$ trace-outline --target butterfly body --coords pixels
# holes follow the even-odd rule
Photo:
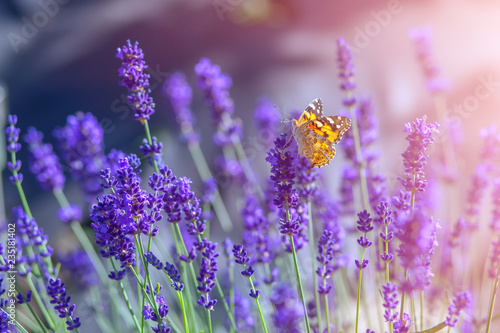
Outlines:
[[[312,167],[321,167],[330,163],[331,159],[335,156],[335,149],[334,145],[338,143],[344,134],[351,126],[351,119],[340,116],[323,116],[323,105],[322,100],[318,98],[311,102],[301,115],[298,120],[293,119],[292,126],[292,133],[297,143],[299,153],[307,158]]]

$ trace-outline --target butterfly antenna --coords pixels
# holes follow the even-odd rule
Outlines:
[[[293,118],[289,115],[287,115],[281,122],[281,124],[291,123],[289,122],[291,122]],[[284,113],[275,103],[274,106],[275,107],[277,111],[278,110],[280,114],[284,114]],[[285,145],[288,144],[293,136],[293,134],[291,134],[287,141]],[[285,132],[291,131],[291,127],[289,126],[287,131]]]

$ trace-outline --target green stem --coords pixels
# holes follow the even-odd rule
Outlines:
[[[126,291],[123,285],[122,281],[118,281],[123,298],[126,304],[130,314],[138,331],[141,331],[141,327],[138,322],[133,310]],[[110,257],[110,261],[113,268],[113,270],[117,271],[116,267],[112,259]],[[135,273],[134,269],[131,270]]]
[[[232,327],[235,331],[237,331],[234,317],[233,312],[232,314],[229,306],[225,298],[223,291],[217,278],[215,279],[216,285],[216,287],[221,298],[222,299],[222,303],[225,309],[226,313],[227,314]]]
[[[313,294],[314,294],[316,310],[317,314],[318,322],[318,331],[322,333],[322,327],[320,318],[321,316],[321,310],[319,294],[317,291],[318,289],[318,281],[316,271],[317,270],[316,263],[316,259],[314,247],[315,242],[314,239],[314,235],[312,211],[312,207],[311,200],[307,200],[308,212],[308,222],[309,244],[312,266],[312,270],[314,291]]]
[[[222,301],[222,303],[225,309],[231,324],[236,331],[236,327],[234,317],[230,310],[229,306],[226,300],[223,292],[217,277],[215,277],[215,284],[218,291],[221,297]],[[186,257],[188,254],[182,234],[178,225],[177,223],[176,226],[176,233],[184,249]],[[189,262],[189,267],[194,284],[196,285],[196,276],[192,262]],[[201,237],[202,236],[198,235],[198,241],[202,242],[201,241]]]
[[[197,323],[198,323],[195,319],[194,312],[195,314],[194,308],[195,304],[192,295],[191,289],[191,285],[187,276],[190,272],[194,289],[196,286],[196,277],[197,276],[193,275],[194,271],[192,264],[183,261],[181,265],[182,274],[186,277],[186,281],[185,285],[186,289],[186,295],[187,299],[186,306],[190,319],[194,327],[194,331],[197,331]],[[172,237],[174,241],[175,248],[177,253],[182,253],[187,256],[188,255],[187,250],[178,226],[177,223],[170,223]]]
[[[310,326],[308,317],[306,304],[302,285],[296,252],[293,237],[293,235],[289,235],[290,243],[291,244],[294,263],[296,274],[297,281],[300,295],[303,306],[305,322],[306,326],[307,332],[310,333]],[[287,216],[288,214],[288,207],[287,209]]]
[[[402,292],[401,300],[400,315],[400,320],[404,319],[403,318],[403,314],[405,301],[405,292]],[[404,273],[404,278],[406,282],[407,276],[407,268],[405,268]]]
[[[35,320],[44,333],[48,333],[47,332],[45,325],[42,322],[38,315],[36,313],[33,308],[29,302],[26,302],[24,303]],[[21,295],[23,299],[26,299],[24,294],[18,284],[16,280],[16,289]],[[18,327],[19,323],[15,322],[16,327]]]
[[[241,165],[244,174],[249,183],[257,193],[260,200],[264,199],[264,195],[262,190],[260,187],[252,167],[249,162],[240,140],[237,134],[232,134],[231,139],[236,156]],[[228,129],[232,125],[233,121],[227,113],[222,113],[222,120]]]
[[[211,316],[210,310],[205,308],[206,313],[206,317],[209,333],[212,333],[212,329]]]
[[[413,291],[409,294],[410,298],[410,301],[412,317],[414,318],[415,322],[415,330],[419,331],[418,330],[418,321],[416,313],[416,307],[415,302],[414,291]]]
[[[158,305],[154,297],[154,288],[152,284],[149,272],[149,267],[148,263],[145,258],[144,250],[141,237],[139,233],[139,235],[135,235],[135,239],[140,256],[140,258],[144,271],[145,275],[144,280],[142,285],[143,287],[143,296],[148,294],[145,289],[146,282],[149,287],[152,297],[152,303],[150,302],[158,318],[162,318],[159,313]]]
[[[420,291],[420,322],[420,329],[423,329],[423,306],[424,298],[423,291]]]
[[[495,306],[496,295],[500,279],[500,264],[497,269],[497,271],[493,287],[493,292],[491,293],[491,297],[489,311],[487,324],[486,333],[489,333],[491,325],[493,314],[494,304]]]
[[[357,163],[357,167],[360,180],[360,187],[362,198],[363,208],[368,212],[370,212],[370,206],[369,202],[368,189],[366,177],[366,163],[362,154],[361,147],[357,117],[356,110],[353,103],[353,105],[349,106],[349,111],[351,115],[351,121],[352,123],[351,128],[353,136]],[[347,94],[347,98],[350,99],[352,98],[352,92],[348,90]]]
[[[228,272],[230,289],[229,290],[229,303],[230,312],[234,315],[235,305],[234,284],[234,272],[233,265],[228,265]],[[230,330],[231,333],[236,332],[236,330],[231,325]]]
[[[178,291],[177,292],[177,293],[183,317],[183,319],[184,329],[185,333],[189,333],[189,326],[186,313],[186,309],[185,309],[183,297],[182,292]]]
[[[268,333],[267,326],[266,327],[265,321],[262,310],[260,304],[259,300],[260,296],[257,296],[255,299],[256,303],[259,313],[262,325],[265,333]],[[255,295],[256,293],[256,289],[253,283],[251,276],[248,277],[252,290]],[[243,264],[243,265],[246,271],[247,268],[247,265],[245,264]]]
[[[325,311],[326,325],[327,333],[330,333],[330,320],[329,315],[330,317],[329,310],[329,304],[327,294],[323,294],[323,295],[325,307]],[[326,279],[327,278],[323,277],[323,287],[326,287]],[[318,315],[317,314],[318,322],[320,321],[320,316]]]
[[[361,289],[362,273],[362,269],[360,268],[359,268],[358,279],[357,298],[356,312],[356,316],[355,333],[359,332],[358,331],[359,319],[360,297]],[[365,247],[363,247],[361,257],[360,265],[364,264],[363,263],[364,257]],[[366,233],[365,236],[366,238]]]
[[[152,137],[150,132],[149,125],[147,120],[145,120],[143,125],[144,125],[145,132],[147,140],[149,145],[152,145]],[[159,173],[159,168],[154,156],[151,156],[152,161],[154,169],[156,173]]]
[[[452,140],[443,140],[442,144],[441,144],[444,163],[447,174],[458,175],[458,165],[456,156],[455,147]],[[433,96],[434,105],[436,113],[438,117],[438,122],[441,124],[445,124],[447,120],[447,116],[448,110],[446,103],[446,99],[442,93],[434,93]],[[451,128],[446,126],[445,131],[448,130],[447,134],[451,134],[450,132]]]
[[[210,178],[214,178],[209,168],[205,158],[201,149],[198,143],[192,143],[187,145],[198,172],[203,180]],[[214,195],[214,199],[213,206],[214,212],[217,217],[222,228],[226,232],[231,231],[233,227],[232,223],[224,203],[221,197],[220,192],[216,188]]]
[[[81,224],[76,221],[72,221],[70,225],[72,230],[74,234],[77,238],[80,244],[85,251],[89,258],[99,277],[102,282],[109,281],[108,275],[94,248],[82,227],[81,228]]]
[[[13,171],[13,176],[17,179],[15,183],[22,205],[24,210],[30,219],[34,218],[33,217],[32,213],[29,207],[24,191],[20,181],[19,180],[19,175],[17,171]],[[43,259],[44,262],[47,266],[47,270],[52,278],[53,267],[52,262],[49,257],[44,256]],[[14,166],[17,160],[16,153],[12,152],[11,155],[11,162]],[[38,245],[40,252],[48,252],[45,244]],[[35,268],[39,271],[38,265],[36,263],[33,268]]]
[[[255,299],[256,303],[259,313],[262,325],[265,333],[268,333],[268,331],[263,314],[260,304],[259,299],[257,298]]]
[[[142,283],[140,279],[136,279],[137,297],[137,301],[138,303],[140,299],[140,305],[139,303],[140,309],[144,309],[145,304],[146,304],[145,294],[143,291],[142,293],[143,289]],[[141,320],[141,333],[143,333],[146,325],[144,316],[140,316]],[[139,265],[138,261],[136,261],[133,268],[130,268],[136,273],[139,269]],[[138,249],[135,256],[139,257],[140,256],[138,252]]]
[[[387,262],[385,263],[386,269],[386,283],[389,283],[390,281],[390,275],[389,266],[389,262]],[[386,241],[384,241],[385,247],[385,253],[387,254],[389,250],[388,247],[388,242]],[[391,321],[389,321],[390,333],[393,333],[393,322]],[[386,225],[385,228],[385,234],[387,237],[388,233],[388,225]]]
[[[32,293],[32,295],[35,299],[43,316],[47,322],[49,329],[51,329],[55,326],[54,322],[54,318],[51,315],[47,310],[45,303],[41,298],[41,297],[37,289],[32,280],[32,273],[28,273],[27,277],[26,275],[26,280]]]

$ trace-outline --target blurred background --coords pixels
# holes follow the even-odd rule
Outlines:
[[[196,177],[196,172],[178,139],[177,126],[161,93],[161,86],[168,74],[178,70],[184,71],[195,87],[194,67],[201,57],[208,57],[233,79],[232,95],[236,107],[235,116],[243,119],[245,136],[251,137],[255,130],[252,117],[256,102],[262,96],[267,96],[277,105],[285,120],[293,110],[301,110],[314,98],[322,97],[327,115],[337,114],[342,105],[336,58],[336,38],[343,36],[352,48],[356,65],[357,95],[373,97],[381,133],[379,147],[382,151],[381,167],[388,176],[400,175],[400,155],[406,146],[403,130],[405,123],[425,114],[436,121],[432,96],[429,92],[408,33],[413,27],[429,27],[432,31],[432,57],[450,86],[446,93],[448,116],[454,116],[462,132],[458,158],[462,174],[468,177],[478,155],[480,129],[499,121],[497,106],[500,98],[500,19],[500,3],[493,1],[420,0],[364,1],[237,0],[161,1],[110,0],[105,1],[55,0],[3,0],[0,4],[0,75],[4,109],[20,116],[19,126],[24,130],[29,126],[35,126],[45,134],[47,141],[53,142],[52,129],[64,124],[68,115],[79,111],[92,112],[106,127],[105,139],[107,150],[115,148],[137,153],[144,129],[132,119],[132,113],[124,100],[126,90],[117,84],[120,61],[115,57],[116,51],[128,39],[139,42],[150,70],[153,97],[157,106],[152,127],[153,133],[168,130],[159,136],[165,145],[164,158],[173,170],[189,177]],[[41,192],[28,170],[24,169],[29,196],[41,204],[35,211],[42,225],[55,217],[45,206],[54,201]],[[213,130],[201,94],[195,89],[193,111],[198,120],[208,154],[213,147],[210,143]],[[19,202],[11,185],[6,183],[6,207]]]
[[[377,146],[382,152],[379,168],[391,179],[401,175],[401,154],[407,145],[403,131],[405,123],[427,114],[432,121],[437,120],[432,95],[429,91],[408,32],[414,27],[429,27],[432,31],[432,57],[441,71],[439,75],[448,82],[446,116],[454,118],[457,141],[457,160],[464,189],[469,185],[469,178],[478,158],[480,146],[479,129],[499,123],[500,82],[500,2],[489,0],[394,0],[390,1],[274,0],[197,0],[193,1],[157,0],[140,1],[134,0],[1,0],[0,6],[0,97],[3,123],[7,112],[17,114],[22,131],[33,125],[45,134],[46,141],[54,143],[51,133],[54,128],[65,124],[67,116],[78,111],[91,112],[105,125],[106,152],[113,148],[136,154],[144,132],[127,105],[125,88],[118,85],[120,60],[115,57],[117,48],[123,46],[127,39],[139,42],[150,70],[152,95],[157,106],[151,124],[152,130],[164,144],[164,159],[177,175],[197,178],[196,171],[180,140],[177,125],[161,92],[161,86],[169,74],[177,70],[184,70],[195,91],[192,108],[203,136],[202,145],[208,156],[216,150],[211,142],[213,130],[201,93],[195,89],[194,65],[203,57],[208,57],[234,79],[231,93],[235,103],[235,116],[243,119],[245,139],[255,133],[253,111],[259,98],[265,96],[270,98],[286,120],[292,111],[304,109],[312,99],[320,97],[324,102],[326,115],[338,115],[344,94],[339,89],[336,39],[343,36],[352,48],[356,67],[357,95],[373,97],[381,135]],[[28,197],[38,222],[50,233],[62,232],[55,215],[56,201],[41,191],[25,163],[23,170]],[[4,173],[7,214],[12,206],[19,202],[17,194]],[[67,187],[71,199],[83,204],[84,200],[71,181]],[[339,168],[330,165],[326,172],[333,173]],[[21,151],[20,158],[27,162],[25,151]],[[260,165],[266,167],[262,150]]]

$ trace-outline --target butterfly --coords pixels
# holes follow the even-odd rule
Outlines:
[[[312,101],[306,108],[298,120],[293,119],[292,126],[292,133],[298,145],[298,149],[299,153],[307,158],[311,166],[319,168],[330,163],[331,159],[335,156],[335,149],[334,145],[340,141],[343,135],[351,126],[351,119],[340,116],[323,116],[323,101],[319,98]]]

